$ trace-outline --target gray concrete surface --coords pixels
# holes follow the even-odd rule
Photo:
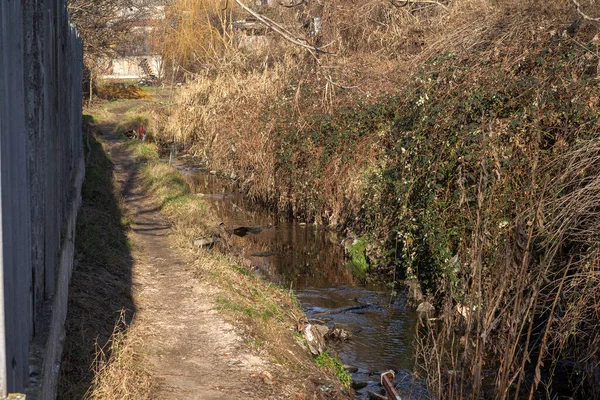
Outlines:
[[[68,283],[73,263],[73,240],[84,166],[83,159],[81,125],[81,110],[82,44],[74,28],[69,24],[65,0],[1,0],[0,5],[0,283],[0,399],[11,392],[21,392],[36,383],[31,379],[29,362],[30,346],[33,339],[48,338],[43,347],[44,368],[37,380],[44,383],[42,398],[53,398],[66,312]]]

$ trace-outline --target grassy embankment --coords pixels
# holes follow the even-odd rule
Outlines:
[[[292,292],[265,281],[246,269],[242,260],[234,258],[228,254],[227,238],[223,237],[215,250],[200,249],[192,245],[195,239],[218,234],[216,221],[212,220],[210,211],[203,199],[193,194],[185,176],[172,166],[159,161],[155,145],[133,140],[125,140],[125,145],[130,149],[132,157],[140,164],[147,192],[152,196],[170,222],[173,243],[182,250],[194,254],[196,261],[194,265],[198,279],[208,280],[219,292],[215,297],[216,306],[227,314],[234,325],[244,331],[249,345],[260,354],[270,360],[286,367],[298,379],[306,379],[309,375],[320,381],[323,376],[330,379],[338,378],[346,388],[350,385],[349,377],[336,356],[328,356],[325,363],[315,363],[304,346],[302,335],[293,333],[307,320]],[[141,120],[148,126],[147,116],[134,114],[127,117],[117,127],[118,134],[127,131],[131,124]],[[322,367],[322,371],[316,370],[315,365]]]
[[[249,195],[303,220],[341,227],[361,237],[353,255],[358,264],[368,261],[371,274],[390,281],[402,276],[412,282],[416,299],[427,297],[439,308],[436,329],[425,330],[418,344],[419,364],[428,377],[431,390],[442,398],[460,398],[478,394],[501,396],[539,396],[579,392],[581,396],[597,396],[598,354],[600,332],[598,243],[595,236],[600,226],[598,211],[598,110],[600,95],[598,83],[599,30],[597,24],[583,20],[570,2],[458,0],[444,7],[405,11],[357,0],[348,8],[323,9],[323,36],[332,40],[339,56],[324,68],[295,50],[277,54],[266,48],[265,64],[218,67],[183,93],[160,130],[164,136],[193,144],[190,151],[208,159],[214,169],[236,174]],[[341,89],[334,80],[359,83],[356,90]],[[598,6],[586,3],[585,13],[600,15]],[[353,23],[358,15],[369,15],[368,22]],[[361,9],[363,14],[346,11]]]

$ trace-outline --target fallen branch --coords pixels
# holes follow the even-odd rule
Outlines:
[[[306,49],[316,58],[316,54],[314,53],[319,53],[331,55],[335,55],[336,54],[327,51],[320,47],[314,46],[309,45],[299,40],[294,38],[292,34],[285,28],[274,21],[263,15],[256,12],[241,2],[241,0],[234,0],[240,7],[253,16],[259,21],[269,28],[277,33],[281,36],[286,40],[298,46],[302,47]]]
[[[596,18],[591,17],[584,13],[581,9],[582,8],[578,1],[576,0],[571,0],[572,2],[576,7],[577,12],[585,19],[590,21],[599,22],[600,22],[600,17]]]
[[[306,316],[312,319],[316,316],[328,315],[344,313],[350,311],[365,309],[370,307],[370,305],[362,305],[358,306],[352,306],[339,309],[332,310],[308,315]]]

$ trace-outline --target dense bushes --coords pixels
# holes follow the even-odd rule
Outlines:
[[[596,184],[600,154],[598,135],[598,28],[590,23],[571,23],[578,15],[568,3],[532,1],[510,2],[492,8],[486,1],[455,1],[442,25],[449,30],[442,37],[428,27],[431,38],[424,51],[412,58],[414,72],[398,61],[403,78],[390,77],[390,81],[403,84],[374,87],[372,92],[339,90],[321,70],[293,62],[293,58],[272,68],[232,73],[220,71],[212,81],[216,88],[200,81],[198,90],[189,92],[174,115],[187,115],[189,107],[211,117],[210,124],[195,124],[196,150],[216,168],[235,173],[250,195],[300,219],[342,228],[360,237],[361,250],[356,259],[369,262],[371,275],[388,280],[403,276],[412,284],[414,297],[428,297],[438,308],[438,317],[419,333],[419,365],[428,378],[432,391],[444,398],[525,396],[577,392],[582,396],[598,396],[594,376],[599,374],[597,347],[600,334],[598,242],[600,184]],[[559,373],[572,378],[566,388],[555,385]],[[360,46],[348,46],[343,52],[359,52]]]

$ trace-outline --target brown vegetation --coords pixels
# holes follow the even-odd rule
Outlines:
[[[135,85],[122,83],[108,83],[98,87],[96,91],[96,95],[101,99],[107,100],[128,99],[148,99],[151,97],[139,87]]]
[[[436,319],[424,322],[418,346],[419,371],[426,375],[432,392],[440,398],[544,398],[566,393],[598,398],[600,312],[598,308],[597,209],[597,132],[599,31],[596,22],[582,16],[600,16],[600,9],[591,2],[458,0],[451,2],[399,2],[356,0],[349,2],[306,2],[297,7],[260,10],[310,42],[337,55],[312,57],[306,50],[272,36],[270,44],[253,53],[228,55],[225,62],[212,64],[180,95],[179,102],[164,118],[160,134],[181,143],[227,175],[235,172],[248,195],[300,218],[354,231],[370,243],[365,250],[373,273],[390,280],[401,275],[413,283],[415,297],[429,296],[440,311]],[[313,16],[321,16],[321,33],[310,36]]]

